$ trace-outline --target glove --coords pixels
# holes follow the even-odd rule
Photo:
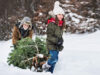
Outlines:
[[[63,46],[59,46],[59,51],[62,51],[64,47]]]
[[[16,49],[16,45],[12,45],[14,46],[14,49]]]
[[[63,39],[60,39],[57,44],[58,46],[62,46],[63,42]]]

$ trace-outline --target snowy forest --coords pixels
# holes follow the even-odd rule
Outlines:
[[[14,25],[15,25],[17,21],[21,19],[25,16],[28,16],[32,18],[32,22],[34,26],[34,29],[35,33],[41,34],[45,34],[46,30],[46,25],[48,17],[48,12],[52,10],[53,8],[54,2],[57,0],[4,0],[0,0],[0,40],[7,40],[11,38],[12,33],[12,29]],[[91,33],[96,31],[100,29],[100,20],[99,22],[100,16],[100,0],[59,0],[61,3],[61,5],[65,11],[66,15],[65,14],[66,26],[66,32],[73,33],[77,33],[79,34],[84,33],[88,32],[86,33]]]
[[[0,0],[0,75],[29,75],[42,75],[68,75],[100,75],[100,28],[100,0]],[[33,60],[33,56],[35,57],[40,51],[41,55],[43,52],[45,56],[46,55],[48,54],[48,51],[46,51],[46,46],[47,30],[48,18],[51,16],[50,13],[54,8],[54,5],[56,1],[59,1],[60,3],[60,7],[64,10],[65,14],[64,15],[65,23],[65,27],[63,31],[63,36],[62,36],[64,41],[63,45],[64,47],[62,51],[60,52],[59,53],[59,59],[55,67],[54,72],[53,74],[44,71],[42,72],[36,72],[31,69],[32,67],[33,63],[31,63]],[[18,42],[17,46],[15,46],[12,42],[13,29],[16,24],[21,21],[26,16],[27,16],[31,18],[33,32],[32,39],[27,38],[22,40]],[[25,57],[23,58],[21,58],[21,54],[22,56],[24,55]],[[26,61],[24,63],[24,65],[22,60]],[[28,47],[24,47],[28,45],[30,46]],[[48,56],[47,60],[50,56],[49,54]],[[26,55],[23,54],[25,54],[25,50],[26,51]],[[27,61],[28,59],[28,63],[26,63]],[[20,50],[22,49],[23,51]],[[15,57],[17,58],[12,58]],[[12,64],[13,62],[13,66]]]

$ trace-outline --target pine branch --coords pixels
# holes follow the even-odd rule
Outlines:
[[[39,51],[37,43],[35,43],[36,51],[37,49],[37,54],[39,54]]]
[[[25,60],[21,61],[21,63],[29,61],[33,59],[33,57],[29,58]]]
[[[24,45],[26,46],[21,46],[21,48],[28,47],[33,47],[35,45]]]

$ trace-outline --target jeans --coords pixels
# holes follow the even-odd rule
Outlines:
[[[55,66],[56,62],[57,64],[59,51],[55,50],[50,50],[49,53],[51,57],[50,56],[50,60],[49,58],[47,63],[49,63],[47,64],[51,66],[48,71],[51,71],[49,72],[53,73]]]

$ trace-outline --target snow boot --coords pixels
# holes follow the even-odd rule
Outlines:
[[[47,61],[46,63],[42,65],[42,69],[47,72],[51,66],[47,64]]]

